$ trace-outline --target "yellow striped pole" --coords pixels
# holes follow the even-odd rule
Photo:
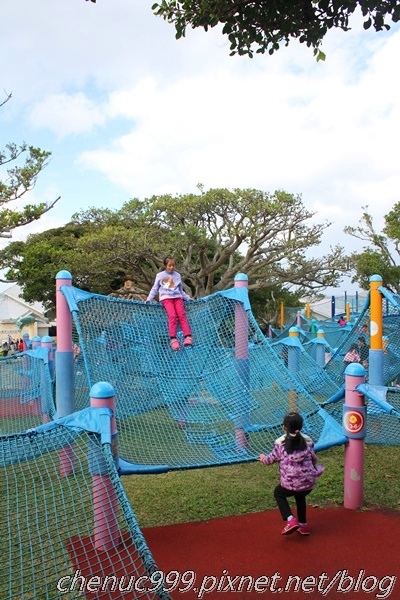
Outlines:
[[[350,312],[350,304],[348,301],[346,304],[346,321],[349,322],[351,317]]]
[[[370,277],[370,339],[369,362],[369,383],[373,385],[383,385],[383,325],[382,302],[382,296],[378,288],[382,285],[382,278],[378,275],[374,275]]]

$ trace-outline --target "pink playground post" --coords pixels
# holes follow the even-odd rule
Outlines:
[[[72,277],[68,271],[60,271],[56,277],[56,299],[57,333],[57,359],[56,396],[58,417],[64,417],[74,412],[75,408],[73,366],[72,320],[72,316],[66,299],[61,289],[63,287],[72,286]]]
[[[118,500],[104,461],[101,456],[94,455],[91,462],[93,503],[94,517],[94,545],[96,549],[106,551],[116,546],[119,542],[121,538],[118,523]],[[92,386],[90,393],[90,406],[99,408],[104,407],[111,409],[113,413],[111,420],[111,431],[112,449],[114,460],[118,460],[117,439],[117,432],[115,416],[115,393],[112,385],[106,382],[100,382]]]
[[[344,466],[344,508],[357,509],[361,507],[363,502],[364,486],[364,439],[366,435],[366,409],[363,395],[356,390],[357,386],[365,382],[365,370],[363,366],[358,363],[353,363],[348,366],[345,371],[345,403],[343,407],[343,426],[345,435],[348,437],[348,442],[345,447]]]
[[[248,402],[249,386],[250,372],[249,374],[248,335],[248,315],[245,306],[241,303],[237,302],[235,306],[235,350],[236,368],[243,391],[243,407]],[[246,428],[249,424],[249,414],[243,414],[242,416],[235,419],[235,435],[236,443],[239,448],[247,448],[247,437]],[[234,284],[236,288],[248,288],[248,276],[242,273],[240,273],[235,276]]]
[[[72,277],[70,273],[66,271],[60,271],[56,277],[56,302],[57,324],[56,385],[56,398],[57,414],[58,418],[72,414],[75,410],[74,382],[73,359],[72,330],[72,318],[67,301],[61,289],[64,286],[72,286]],[[59,450],[60,460],[60,472],[61,476],[67,476],[72,472],[74,467],[73,460],[73,452],[71,447],[66,447]]]

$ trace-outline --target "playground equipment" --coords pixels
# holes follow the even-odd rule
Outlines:
[[[29,432],[0,437],[0,482],[2,493],[0,516],[2,522],[0,580],[0,598],[35,600],[67,598],[136,599],[168,599],[169,595],[163,591],[159,573],[127,499],[118,474],[112,449],[111,411],[106,408],[90,408],[70,416],[41,426]],[[69,457],[71,466],[68,476],[60,472],[60,452]]]
[[[108,381],[113,385],[117,398],[116,417],[119,434],[120,464],[123,473],[164,471],[174,469],[234,463],[254,460],[259,453],[269,447],[280,433],[283,416],[294,403],[306,419],[306,432],[315,439],[319,448],[344,443],[341,426],[334,422],[307,390],[288,370],[282,369],[282,362],[260,330],[251,312],[247,292],[247,279],[237,278],[234,288],[188,304],[186,308],[193,334],[194,346],[171,354],[164,310],[158,303],[149,304],[83,292],[71,286],[71,277],[61,272],[60,298],[62,314],[69,312],[72,316],[73,330],[65,333],[67,341],[61,348],[69,347],[63,360],[68,361],[67,372],[71,370],[72,355],[71,340],[79,340],[85,365],[85,375],[76,376],[75,396],[71,409],[87,407],[88,390],[97,380]],[[63,385],[59,392],[70,398],[74,390]]]
[[[329,324],[333,325],[337,324],[337,320],[340,315],[344,315],[347,321],[358,316],[363,302],[360,294],[357,290],[354,294],[349,294],[345,291],[343,296],[338,296],[333,295],[317,302],[313,305],[309,302],[306,303],[304,309],[298,309],[291,307],[285,307],[283,301],[280,305],[279,326],[281,330],[288,329],[291,327],[295,319],[295,315],[304,312],[303,318],[307,321],[311,322],[316,315],[322,312],[325,316],[323,322]]]
[[[54,374],[52,352],[48,347],[48,339],[44,338],[42,342],[33,349],[20,354],[5,357],[0,360],[0,435],[12,434],[23,431],[54,419],[56,413],[52,388],[52,374]]]
[[[289,336],[289,342],[272,345],[260,332],[248,302],[245,276],[238,278],[234,289],[188,304],[187,311],[196,345],[171,353],[162,306],[87,293],[73,288],[71,275],[61,271],[57,278],[59,336],[56,358],[57,418],[41,398],[54,383],[52,376],[34,377],[38,409],[19,424],[30,431],[17,431],[22,394],[13,394],[13,403],[1,402],[13,409],[0,420],[3,427],[10,427],[0,439],[0,482],[3,492],[0,517],[6,528],[0,542],[3,560],[0,569],[0,589],[9,600],[19,598],[40,600],[60,597],[137,598],[168,598],[119,478],[120,473],[149,473],[251,461],[270,448],[281,432],[282,417],[289,410],[298,410],[304,417],[304,432],[315,438],[317,450],[348,442],[350,433],[342,427],[345,387],[339,349],[325,367],[303,350],[298,334]],[[393,357],[398,357],[395,334],[399,316],[399,298],[385,295],[376,280],[370,304],[361,317],[378,322],[380,311],[374,308],[377,295],[382,305],[382,326],[378,323],[369,331],[376,337],[370,351],[370,365],[378,357],[366,383],[356,382],[356,390],[366,404],[364,413],[370,424],[366,438],[369,443],[399,444],[400,398],[397,388],[381,385],[395,369]],[[0,369],[11,370],[10,363],[22,365],[12,375],[23,380],[42,363],[33,350],[0,362]],[[74,360],[73,340],[81,345],[80,361]],[[389,334],[387,346],[378,347],[381,333]],[[287,347],[287,364],[280,351]],[[48,357],[51,349],[38,349]],[[7,388],[15,390],[15,379]],[[347,336],[357,335],[353,328]]]
[[[381,285],[382,281],[381,276],[372,276],[370,293],[366,300],[362,311],[345,338],[336,349],[325,368],[330,377],[339,384],[343,381],[343,358],[351,344],[358,343],[359,337],[363,337],[367,343],[369,350],[366,379],[371,385],[391,386],[392,382],[396,382],[397,376],[400,372],[400,296],[390,292]]]

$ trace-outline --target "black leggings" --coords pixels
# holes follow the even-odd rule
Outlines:
[[[292,513],[287,498],[293,496],[295,500],[297,509],[297,518],[300,523],[306,523],[306,496],[313,490],[297,491],[289,490],[279,485],[274,489],[274,496],[282,517],[285,522]]]

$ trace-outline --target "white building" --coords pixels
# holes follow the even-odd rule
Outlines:
[[[42,304],[36,302],[32,304],[26,303],[20,296],[21,289],[17,284],[13,284],[0,293],[0,340],[10,338],[15,340],[21,338],[24,333],[28,333],[30,339],[36,336],[42,337],[49,334],[50,323],[44,315],[44,309]],[[23,325],[24,318],[28,321],[33,320]]]

